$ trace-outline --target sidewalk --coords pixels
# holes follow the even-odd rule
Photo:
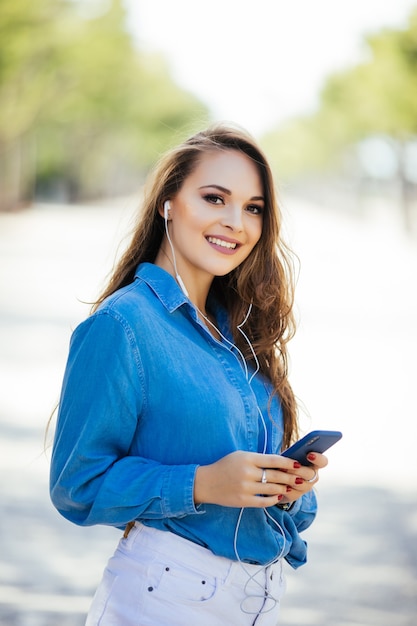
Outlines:
[[[405,496],[400,497],[393,492],[381,489],[353,486],[340,489],[325,488],[319,497],[321,505],[318,517],[311,529],[305,534],[310,544],[309,561],[305,567],[292,574],[289,580],[287,594],[283,604],[283,626],[415,626],[417,622],[417,497]]]
[[[318,485],[320,512],[314,525],[304,534],[310,545],[308,564],[294,573],[287,567],[288,592],[284,598],[280,626],[415,626],[417,622],[417,466],[415,459],[417,428],[415,397],[417,338],[417,305],[415,285],[417,254],[415,247],[392,228],[319,211],[313,206],[294,206],[292,222],[303,267],[298,287],[301,323],[292,349],[293,384],[312,416],[302,427],[342,429],[345,437],[329,454],[329,467]],[[120,535],[111,528],[77,528],[59,516],[48,500],[48,454],[43,453],[43,439],[47,420],[59,394],[71,328],[88,314],[89,305],[80,302],[92,300],[113,261],[113,254],[128,222],[131,206],[120,209],[42,208],[16,215],[0,215],[0,505],[0,623],[4,626],[81,626],[104,566]]]

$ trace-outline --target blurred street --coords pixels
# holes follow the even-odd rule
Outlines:
[[[329,466],[323,473],[317,489],[321,507],[314,526],[304,534],[310,545],[309,564],[294,573],[287,567],[288,589],[282,606],[281,626],[414,626],[417,622],[417,466],[415,455],[417,432],[416,386],[417,322],[417,237],[406,236],[394,208],[381,201],[369,205],[363,215],[326,210],[289,197],[283,204],[289,242],[300,258],[301,268],[297,291],[297,313],[299,329],[291,349],[291,381],[305,409],[301,416],[303,432],[319,427],[342,430],[344,439],[328,452]],[[48,500],[49,450],[44,451],[45,427],[58,399],[71,330],[86,316],[120,250],[119,244],[131,226],[137,197],[102,206],[71,207],[44,205],[14,214],[0,213],[0,498],[0,623],[5,626],[82,626],[93,592],[120,533],[110,528],[78,528],[61,518]]]

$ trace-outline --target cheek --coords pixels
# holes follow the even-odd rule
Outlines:
[[[246,248],[246,251],[245,260],[251,255],[253,254],[255,248],[259,243],[261,239],[262,233],[262,227],[258,227],[260,228],[252,228],[250,234],[249,233],[250,241],[250,248]]]
[[[253,224],[250,232],[251,236],[251,240],[254,246],[255,244],[259,242],[260,238],[261,239],[263,227],[263,222],[264,221],[260,220],[257,224]]]
[[[191,204],[193,205],[186,205],[185,210],[181,214],[181,218],[183,227],[187,228],[194,231],[202,231],[212,219],[212,217],[209,210],[204,211],[205,207],[202,207],[196,203]]]

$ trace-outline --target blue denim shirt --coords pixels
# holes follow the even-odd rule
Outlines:
[[[298,534],[313,521],[316,511],[316,496],[311,492],[298,500],[289,513],[270,506],[267,511],[280,525],[281,531],[261,509],[245,508],[238,526],[235,552],[234,541],[240,509],[207,504],[196,507],[192,498],[196,467],[212,463],[235,450],[262,452],[265,438],[264,427],[257,411],[260,407],[267,430],[267,453],[280,453],[282,439],[282,412],[278,399],[273,399],[270,418],[267,408],[271,388],[269,383],[259,372],[249,385],[240,356],[227,342],[215,340],[199,319],[195,307],[184,295],[171,275],[155,265],[144,263],[139,266],[133,283],[111,295],[95,313],[77,327],[73,334],[63,384],[51,463],[51,498],[58,511],[69,520],[80,525],[106,524],[122,528],[130,520],[139,520],[146,525],[172,532],[208,548],[214,553],[231,559],[266,564],[282,552],[294,568],[306,561],[306,544]],[[217,306],[215,312],[218,327],[224,336],[231,340],[226,312]]]

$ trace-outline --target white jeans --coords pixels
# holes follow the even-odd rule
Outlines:
[[[208,550],[169,532],[164,532],[136,523],[126,539],[122,538],[113,556],[109,561],[93,600],[85,626],[206,626],[277,626],[280,601],[285,589],[281,561],[267,567],[236,562],[225,558],[216,556]]]

